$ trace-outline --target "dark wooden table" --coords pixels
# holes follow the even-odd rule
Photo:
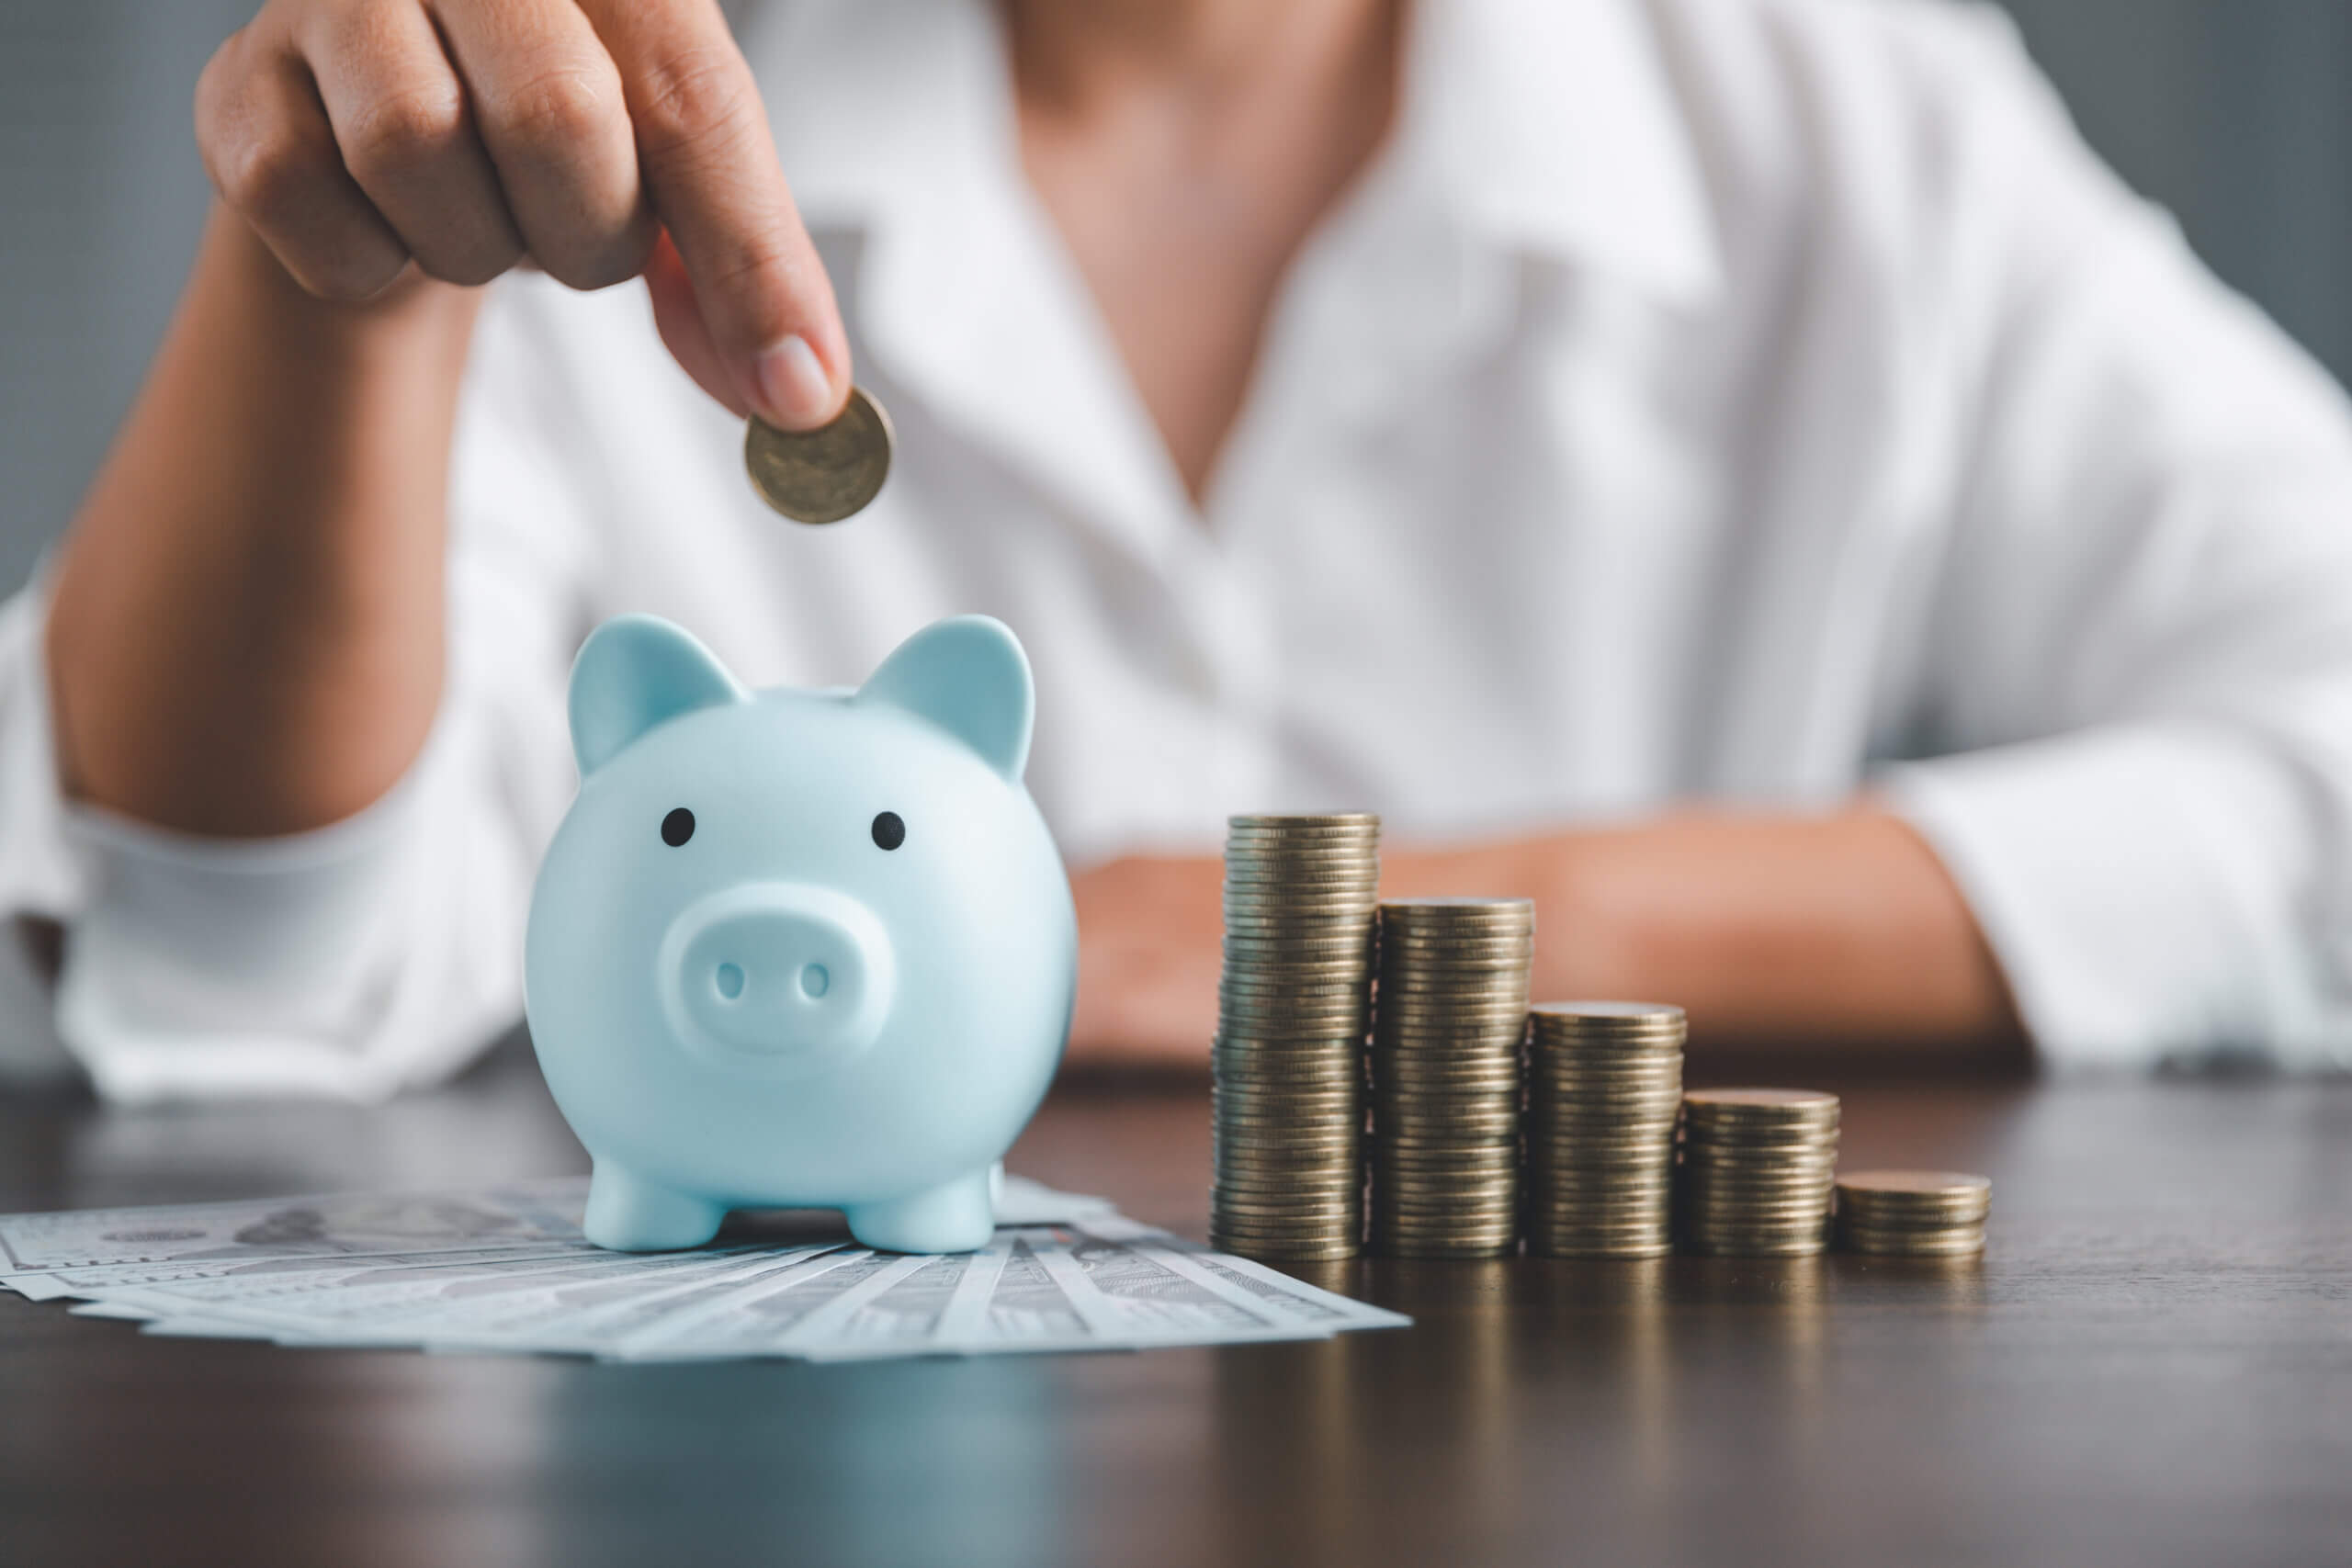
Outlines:
[[[1996,1178],[1993,1247],[1980,1266],[1895,1265],[1843,1257],[1788,1265],[1676,1258],[1654,1265],[1363,1263],[1328,1281],[1416,1314],[1417,1327],[1302,1346],[816,1368],[789,1362],[643,1367],[142,1338],[130,1325],[70,1318],[62,1304],[0,1300],[0,1562],[644,1564],[784,1562],[949,1564],[1669,1562],[2306,1565],[2352,1558],[2352,1085],[2268,1080],[1849,1089],[1848,1164],[1957,1164]],[[525,1054],[509,1048],[453,1089],[371,1111],[306,1107],[110,1113],[76,1098],[0,1100],[0,1209],[41,1209],[353,1188],[462,1184],[582,1167]],[[1205,1094],[1135,1089],[1059,1094],[1016,1152],[1014,1168],[1198,1236],[1206,1211]]]

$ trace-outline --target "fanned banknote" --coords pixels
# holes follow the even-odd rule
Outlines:
[[[593,1250],[578,1230],[588,1188],[586,1177],[565,1177],[458,1192],[331,1194],[242,1201],[0,1215],[0,1284],[34,1299],[86,1294],[85,1287],[214,1276],[258,1264],[428,1253],[501,1253],[517,1256]],[[1105,1199],[1060,1191],[1018,1176],[1007,1176],[997,1197],[1001,1224],[1064,1224],[1112,1211]],[[831,1220],[808,1218],[799,1229],[838,1230]],[[743,1230],[761,1229],[758,1219],[746,1219]]]
[[[1007,1177],[999,1198],[1000,1228],[990,1246],[968,1255],[878,1255],[854,1244],[832,1214],[744,1215],[707,1248],[645,1256],[604,1251],[578,1235],[584,1180],[569,1179],[458,1192],[338,1196],[0,1217],[0,1282],[37,1299],[81,1297],[80,1314],[137,1321],[158,1337],[257,1338],[290,1346],[413,1348],[449,1352],[572,1354],[634,1362],[767,1358],[832,1361],[1313,1339],[1352,1329],[1404,1325],[1408,1320],[1123,1217],[1106,1201]]]

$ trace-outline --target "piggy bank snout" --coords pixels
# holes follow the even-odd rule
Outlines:
[[[888,1015],[895,981],[894,953],[886,930],[866,905],[832,889],[814,885],[775,882],[740,885],[706,896],[678,914],[662,947],[658,978],[670,1021],[683,1042],[705,1054],[785,1068],[818,1068],[873,1043]]]

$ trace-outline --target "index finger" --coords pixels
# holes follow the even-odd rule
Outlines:
[[[714,0],[583,0],[583,8],[619,71],[648,197],[682,259],[712,346],[749,406],[783,429],[810,429],[833,418],[846,400],[850,378],[846,339],[830,283],[786,186],[757,85]]]

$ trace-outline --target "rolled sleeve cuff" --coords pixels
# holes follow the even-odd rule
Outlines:
[[[2168,1056],[2252,1047],[2308,1066],[2342,1057],[2346,1015],[2317,972],[2314,944],[2297,916],[2300,868],[2309,864],[2311,828],[2288,773],[2258,749],[2221,731],[2187,726],[2118,727],[1896,767],[1881,778],[1882,795],[1939,852],[1969,903],[2007,979],[2027,1027],[2045,1060],[2061,1068],[2145,1066]]]
[[[278,1095],[372,1100],[393,1093],[409,1076],[397,1045],[407,1031],[396,1014],[407,987],[394,984],[424,789],[420,769],[364,812],[322,829],[264,840],[214,840],[177,835],[85,807],[67,807],[64,831],[88,877],[87,906],[74,925],[56,1000],[59,1032],[107,1098],[123,1100]]]
[[[44,577],[38,571],[32,584],[0,606],[0,905],[9,913],[68,919],[83,900],[85,878],[62,832],[65,811],[58,773],[44,644],[47,604]]]
[[[299,1097],[374,1100],[456,1069],[520,1011],[515,964],[500,938],[514,924],[520,869],[489,814],[461,810],[464,759],[481,728],[448,705],[410,773],[364,812],[318,830],[266,840],[227,840],[178,835],[73,802],[60,783],[45,649],[46,583],[39,577],[0,609],[0,914],[47,916],[68,929],[62,964],[49,996],[15,953],[0,977],[0,1003],[12,1010],[12,1032],[40,1035],[48,1053],[0,1052],[0,1068],[17,1073],[76,1059],[107,1099],[134,1101],[220,1097]]]

